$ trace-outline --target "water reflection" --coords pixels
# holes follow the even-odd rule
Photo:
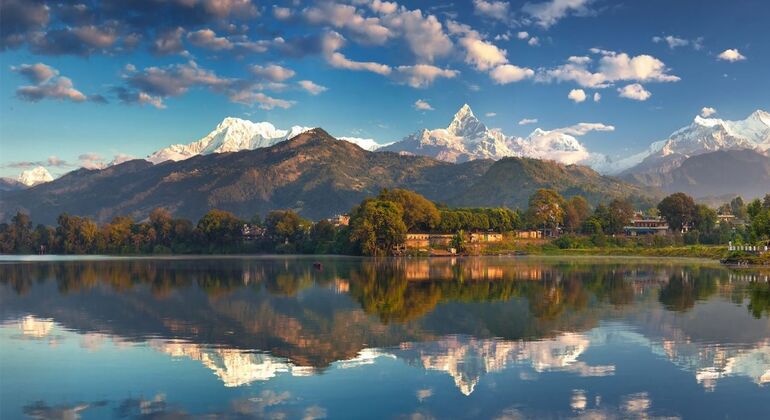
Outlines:
[[[551,260],[494,258],[419,260],[364,260],[340,258],[323,260],[323,270],[314,269],[311,259],[283,259],[246,259],[66,261],[0,264],[0,343],[17,346],[45,344],[55,353],[72,341],[84,352],[76,357],[116,351],[148,351],[174,360],[194,363],[212,373],[222,388],[236,389],[271,383],[292,384],[305,378],[355,378],[358,371],[386,375],[389,369],[411,369],[450,378],[453,387],[464,396],[494,395],[497,378],[513,374],[520,383],[545,383],[551,375],[567,375],[562,414],[581,416],[645,416],[659,404],[647,390],[612,395],[612,391],[597,392],[590,381],[647,378],[661,387],[666,375],[683,372],[705,392],[713,393],[740,377],[768,397],[770,379],[770,287],[765,273],[732,272],[716,265],[632,260]],[[177,413],[213,414],[207,409],[190,410],[190,401],[169,404],[164,394],[105,401],[54,403],[41,401],[31,388],[23,397],[21,411],[32,418],[76,418],[89,412],[121,417]],[[227,400],[215,413],[262,417],[275,414],[316,417],[328,414],[320,400],[310,404],[301,391],[288,392],[264,389],[257,395]],[[440,384],[412,388],[411,397],[418,413],[438,400]],[[548,413],[527,405],[498,407],[496,416],[540,416]],[[653,358],[644,362],[664,371],[632,373],[641,348]],[[21,373],[1,364],[5,378]]]

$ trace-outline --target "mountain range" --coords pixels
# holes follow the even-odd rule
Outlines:
[[[155,207],[165,207],[177,216],[195,220],[212,208],[228,210],[246,218],[256,213],[263,215],[274,209],[294,209],[307,218],[319,219],[348,211],[365,197],[375,195],[383,188],[405,188],[417,191],[432,200],[458,206],[503,205],[524,208],[530,195],[538,188],[554,188],[567,196],[582,194],[594,203],[616,197],[649,195],[647,190],[613,178],[602,176],[589,168],[527,158],[479,159],[455,164],[427,157],[385,152],[370,152],[350,142],[338,140],[318,127],[271,146],[249,150],[198,155],[179,161],[170,160],[157,164],[138,159],[100,169],[79,169],[50,182],[24,190],[0,192],[0,220],[7,220],[18,210],[26,211],[36,222],[53,223],[61,212],[91,217],[102,222],[119,215],[129,215],[140,221]]]

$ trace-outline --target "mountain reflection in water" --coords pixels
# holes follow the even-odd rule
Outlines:
[[[571,387],[564,402],[566,412],[536,410],[536,403],[501,407],[495,415],[517,416],[607,414],[608,406],[591,386],[591,380],[641,380],[649,385],[665,387],[665,369],[686,374],[707,395],[740,379],[754,387],[751,392],[770,396],[770,288],[766,272],[734,272],[715,265],[672,261],[506,258],[367,260],[348,258],[324,258],[322,271],[314,268],[310,258],[210,258],[19,262],[0,264],[0,315],[3,347],[45,345],[52,356],[66,348],[82,360],[102,352],[138,350],[198,364],[213,373],[223,388],[241,389],[278,383],[290,387],[294,377],[329,378],[374,368],[380,375],[399,371],[401,383],[417,381],[403,369],[450,375],[455,390],[468,397],[480,392],[493,397],[501,375],[515,372],[518,383],[545,383],[549,375],[568,375]],[[20,411],[12,411],[3,392],[3,414],[48,418],[51,412],[78,417],[111,406],[113,416],[143,415],[142,408],[169,412],[165,394],[138,400],[44,402],[32,389],[23,389]],[[607,396],[615,416],[642,415],[659,406],[665,415],[681,415],[679,411],[655,400],[650,389],[638,390],[621,395]],[[239,403],[230,401],[223,413],[245,403],[256,417],[266,416],[276,407],[310,400],[296,391],[272,405],[261,403],[270,389]],[[438,398],[436,387],[414,389],[414,403],[420,405],[422,415],[432,414],[421,407]],[[14,387],[14,353],[2,363],[2,388]],[[290,417],[309,414],[336,416],[319,404],[290,411]],[[633,372],[642,348],[659,370]],[[212,415],[208,409],[192,410],[194,404],[179,396],[174,410]],[[66,344],[75,340],[80,350],[71,350]],[[753,408],[769,408],[766,401]],[[55,360],[36,360],[43,365]]]

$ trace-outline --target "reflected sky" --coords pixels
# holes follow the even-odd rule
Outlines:
[[[726,270],[718,265],[688,261],[621,259],[490,258],[411,260],[324,259],[319,271],[308,258],[272,258],[35,261],[0,264],[0,418],[206,417],[255,418],[540,418],[544,417],[637,418],[758,418],[770,411],[770,289],[766,272]]]

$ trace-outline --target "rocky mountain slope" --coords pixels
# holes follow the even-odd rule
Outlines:
[[[337,140],[321,129],[313,129],[269,147],[231,153],[216,153],[156,164],[143,160],[135,160],[98,170],[78,169],[54,181],[26,190],[0,193],[0,220],[8,220],[18,209],[28,212],[36,222],[53,223],[61,212],[92,217],[100,221],[107,221],[118,215],[129,215],[138,220],[145,218],[154,207],[165,207],[178,216],[195,220],[212,208],[229,210],[245,218],[257,213],[264,214],[271,210],[292,208],[309,218],[317,219],[348,211],[365,197],[377,194],[383,188],[401,187],[414,190],[434,200],[460,206],[504,205],[525,208],[530,192],[539,187],[554,187],[567,196],[590,191],[593,202],[642,190],[612,178],[603,177],[587,168],[526,159],[480,160],[454,164],[420,156],[406,156],[395,153],[367,151],[351,143]]]
[[[671,171],[663,177],[661,183],[664,190],[670,192],[683,191],[696,197],[703,198],[714,196],[729,196],[740,195],[747,199],[761,197],[770,192],[770,158],[753,150],[722,150],[714,152],[697,155],[684,160],[680,166]]]

